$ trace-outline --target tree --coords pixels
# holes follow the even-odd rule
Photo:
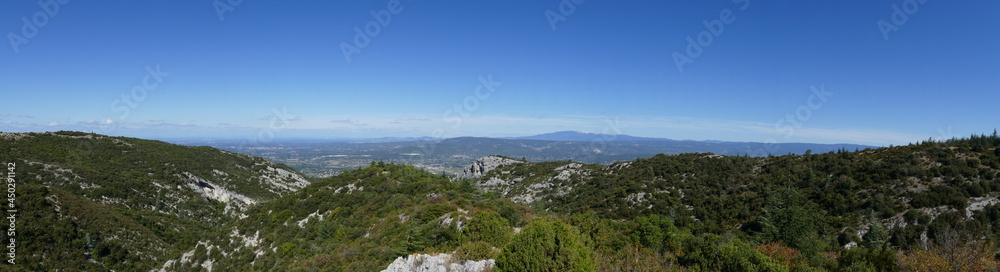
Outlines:
[[[804,200],[801,194],[795,188],[789,188],[786,193],[772,197],[765,208],[760,222],[762,227],[761,237],[764,242],[780,241],[787,245],[800,251],[807,256],[812,256],[820,250],[823,245],[819,238],[819,222],[818,213],[812,203]]]
[[[638,217],[634,220],[637,225],[636,229],[631,235],[634,240],[658,253],[662,253],[666,251],[674,250],[680,246],[680,241],[676,237],[680,232],[669,218],[659,215],[651,215]]]
[[[727,244],[723,244],[720,248],[721,267],[718,271],[783,271],[788,272],[788,267],[782,265],[761,252],[756,250],[741,240],[737,239]]]
[[[757,246],[754,248],[766,255],[777,262],[787,267],[792,267],[793,262],[801,261],[801,254],[797,251],[789,247],[784,246],[776,242],[772,242],[767,244]]]
[[[523,272],[542,271],[595,271],[596,267],[591,249],[585,246],[580,235],[574,227],[562,222],[539,219],[531,223],[507,245],[498,258],[496,268],[498,272],[513,271]]]
[[[888,240],[889,236],[889,231],[883,226],[877,222],[869,224],[868,230],[863,237],[862,247],[870,248],[880,248]]]
[[[838,263],[838,271],[880,271],[887,272],[898,271],[896,252],[886,246],[879,248],[874,248],[856,247],[842,251],[837,259]]]
[[[466,260],[474,260],[495,259],[497,254],[497,250],[492,247],[489,243],[482,241],[475,241],[464,244],[456,249],[455,254],[459,259],[460,262]]]
[[[477,213],[469,222],[464,230],[464,234],[468,237],[469,241],[483,241],[497,247],[502,247],[510,241],[512,233],[509,222],[497,213],[492,211]]]

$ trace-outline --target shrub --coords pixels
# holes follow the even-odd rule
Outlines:
[[[767,244],[761,245],[756,247],[757,250],[763,253],[772,259],[778,262],[787,267],[791,267],[794,262],[799,261],[801,254],[796,250],[776,242],[772,242]]]
[[[477,213],[468,223],[463,232],[470,241],[483,241],[497,247],[502,247],[510,241],[512,234],[512,230],[508,221],[495,212],[491,211]]]
[[[507,245],[497,260],[497,272],[512,271],[524,272],[537,271],[596,271],[592,250],[584,245],[579,234],[575,228],[562,222],[552,221],[541,219],[531,223]]]
[[[755,250],[745,243],[739,240],[736,240],[730,243],[720,246],[721,271],[788,271],[788,267],[782,265],[759,251]]]
[[[496,259],[499,252],[498,250],[493,248],[489,243],[482,241],[474,241],[465,244],[457,248],[455,255],[459,261],[470,260],[475,260]]]
[[[898,271],[896,256],[895,251],[886,247],[880,248],[860,248],[856,247],[842,251],[837,261],[839,266],[838,271]]]

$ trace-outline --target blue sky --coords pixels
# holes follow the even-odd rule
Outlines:
[[[157,1],[42,1],[4,1],[0,6],[0,31],[8,39],[0,47],[0,131],[76,130],[146,138],[199,137],[259,139],[439,136],[519,136],[566,130],[593,131],[675,139],[837,143],[884,145],[993,132],[1000,109],[1000,19],[993,14],[1000,8],[998,1],[768,1],[490,1],[231,1]],[[679,54],[691,59],[680,68],[675,60]],[[358,48],[346,58],[342,44]],[[367,33],[359,39],[355,28]]]

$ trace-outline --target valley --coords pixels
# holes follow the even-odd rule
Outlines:
[[[262,157],[291,166],[307,175],[321,178],[337,174],[343,171],[367,166],[370,161],[383,161],[410,164],[435,173],[458,174],[462,168],[475,159],[492,155],[500,155],[524,159],[535,162],[562,160],[569,160],[587,163],[605,164],[651,157],[657,154],[673,154],[707,152],[721,155],[758,157],[767,155],[802,154],[809,152],[822,153],[841,150],[855,151],[875,147],[853,144],[763,143],[677,140],[591,133],[565,131],[538,135],[513,138],[497,138],[465,137],[445,139],[360,140],[354,142],[282,141],[257,145],[251,145],[241,141],[175,141],[187,145],[208,145],[225,150]]]

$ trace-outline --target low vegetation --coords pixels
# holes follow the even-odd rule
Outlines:
[[[605,165],[561,161],[504,165],[476,179],[454,180],[409,165],[379,162],[323,179],[226,216],[217,200],[203,198],[191,209],[204,210],[206,224],[182,237],[172,237],[162,224],[144,222],[149,219],[186,222],[177,215],[155,217],[154,202],[139,210],[104,202],[90,191],[47,182],[48,178],[28,179],[23,187],[28,235],[39,238],[25,243],[25,261],[37,261],[35,266],[17,266],[25,270],[78,269],[151,270],[186,271],[206,269],[261,271],[380,271],[398,257],[418,253],[450,253],[455,261],[496,259],[495,271],[992,271],[998,268],[1000,228],[1000,138],[995,133],[939,142],[931,141],[897,147],[816,154],[755,157],[702,154],[663,155]],[[19,154],[3,153],[2,160],[38,161],[85,173],[85,165],[48,158],[74,152],[80,142],[71,141],[25,146],[5,138],[4,143]],[[101,176],[131,172],[126,167]],[[24,168],[24,175],[45,170]],[[121,138],[123,142],[137,144],[140,140]],[[167,147],[162,152],[180,152]]]

